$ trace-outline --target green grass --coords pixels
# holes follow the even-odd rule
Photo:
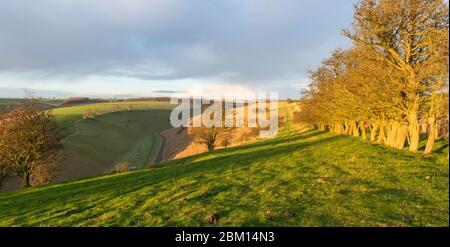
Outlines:
[[[152,168],[114,175],[103,176],[0,194],[0,226],[208,226],[203,217],[212,212],[221,216],[216,226],[449,226],[449,170],[447,157],[448,143],[439,143],[436,155],[431,158],[422,158],[417,154],[387,148],[362,142],[358,139],[334,135],[318,131],[300,132],[285,130],[279,137],[237,147],[219,150],[174,161]],[[285,216],[286,209],[295,212],[294,218]]]
[[[174,106],[170,105],[169,102],[155,101],[134,101],[132,102],[118,102],[106,103],[86,104],[74,106],[56,108],[52,110],[55,119],[58,124],[58,126],[64,130],[68,133],[72,133],[76,131],[75,126],[76,122],[83,119],[83,114],[88,110],[94,111],[99,115],[112,112],[113,110],[113,106],[118,106],[118,111],[127,111],[127,107],[131,105],[133,110],[171,110]]]
[[[0,98],[0,105],[16,105],[22,103],[24,100],[25,99],[13,98]]]
[[[116,161],[125,161],[130,164],[138,168],[144,167],[150,164],[155,160],[161,145],[162,140],[159,132],[153,129],[142,135],[134,144],[129,147],[128,151],[119,157]],[[159,129],[162,130],[161,126]]]

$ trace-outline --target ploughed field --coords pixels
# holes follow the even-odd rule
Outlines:
[[[201,154],[169,162],[146,169],[73,181],[0,194],[0,226],[207,226],[211,225],[222,226],[448,226],[449,214],[449,191],[448,142],[437,142],[434,157],[423,158],[418,154],[400,151],[363,142],[359,139],[317,131],[298,132],[287,127],[275,138]]]

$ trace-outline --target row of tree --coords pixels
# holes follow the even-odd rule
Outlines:
[[[310,72],[310,87],[302,92],[301,109],[301,120],[311,123],[323,130],[327,129],[335,133],[351,135],[402,150],[407,142],[410,151],[418,151],[421,134],[427,134],[427,142],[424,153],[431,153],[434,142],[439,135],[448,135],[448,124],[449,118],[448,99],[449,25],[448,2],[440,0],[361,0],[355,7],[354,19],[352,30],[344,30],[344,35],[353,41],[353,46],[346,50],[337,50],[314,71]]]

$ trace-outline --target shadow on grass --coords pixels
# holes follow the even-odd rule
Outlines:
[[[0,196],[0,207],[5,210],[0,211],[0,218],[7,218],[14,211],[14,215],[36,215],[48,213],[48,210],[64,206],[67,202],[73,202],[77,204],[91,204],[99,205],[115,199],[119,196],[125,194],[135,191],[147,186],[151,186],[166,181],[194,175],[194,173],[213,172],[217,173],[219,178],[221,172],[231,166],[236,169],[261,159],[272,158],[276,156],[285,154],[293,149],[297,149],[314,146],[333,141],[338,137],[334,136],[313,141],[307,141],[265,149],[253,152],[243,153],[239,153],[211,158],[203,161],[194,162],[190,165],[183,164],[187,161],[176,161],[174,165],[151,168],[152,169],[131,172],[113,176],[106,176],[76,181],[71,181],[43,187],[37,187],[14,193],[5,193]],[[241,146],[233,149],[241,151],[272,144],[277,142],[272,141],[264,142],[265,145],[258,144]],[[288,139],[292,142],[296,140],[309,138],[321,133],[311,133],[306,137],[301,135],[294,137]],[[215,154],[224,152],[226,150],[217,150]]]
[[[160,164],[154,167],[164,166],[182,163],[191,163],[192,161],[205,156],[212,155],[227,153],[239,151],[244,152],[247,150],[257,148],[262,148],[270,146],[270,148],[274,147],[278,144],[290,143],[301,140],[307,139],[327,133],[326,131],[309,130],[301,133],[292,133],[288,135],[281,137],[277,137],[272,139],[264,140],[254,143],[245,144],[237,146],[225,148],[226,149],[219,149],[212,152],[203,153],[190,156],[171,161]]]
[[[445,150],[448,149],[449,145],[448,142],[445,144],[444,144],[435,150],[435,153],[442,154],[444,154]]]
[[[227,181],[230,172],[242,179],[247,174],[258,174],[258,185],[269,183],[269,189],[279,185],[284,181],[279,179],[275,181],[279,171],[265,174],[261,173],[264,169],[263,165],[255,171],[249,171],[251,163],[268,161],[276,162],[279,157],[288,157],[293,150],[304,150],[323,145],[336,145],[336,141],[346,137],[331,135],[325,135],[318,138],[312,138],[324,133],[319,131],[309,131],[302,133],[290,134],[278,138],[197,155],[169,162],[163,165],[148,169],[116,175],[69,182],[38,188],[34,188],[16,193],[8,193],[0,196],[0,222],[14,216],[13,224],[26,225],[28,217],[33,217],[32,225],[57,223],[61,221],[68,225],[74,225],[116,210],[113,206],[119,198],[125,198],[130,193],[136,193],[132,199],[134,203],[127,209],[128,214],[138,212],[148,197],[160,193],[178,193],[164,200],[165,207],[179,208],[178,203],[187,197],[194,202],[211,205],[219,202],[211,199],[223,192],[235,191],[236,197],[220,201],[221,209],[217,212],[223,217],[229,217],[235,209],[251,214],[258,209],[259,197],[255,197],[255,203],[247,203],[239,200],[251,191],[249,183],[238,184],[238,180]],[[333,215],[334,211],[320,212],[311,217],[305,209],[322,207],[339,201],[317,196],[315,189],[324,193],[324,188],[315,187],[315,171],[309,171],[311,176],[288,181],[304,184],[303,195],[300,199],[303,205],[294,199],[269,201],[270,206],[276,207],[279,214],[267,218],[255,217],[245,218],[234,224],[245,226],[268,225],[294,225],[304,218],[313,218],[313,224],[332,226],[347,225]],[[350,177],[348,171],[336,165],[317,161],[318,165],[310,166],[317,170],[321,164],[328,165],[335,171],[331,174],[345,177],[343,184],[335,194],[344,198],[347,196],[357,198],[359,205],[357,209],[366,208],[377,211],[377,215],[383,215],[393,222],[404,218],[405,214],[399,213],[398,209],[382,211],[382,206],[372,206],[373,202],[395,205],[397,200],[412,201],[428,205],[432,202],[408,190],[386,187],[372,181]],[[171,210],[165,211],[158,209],[154,214],[165,219],[163,225],[174,225],[205,224],[199,214],[189,215],[192,219],[171,218]],[[297,214],[293,219],[283,218],[282,211],[287,208],[294,209]],[[208,184],[207,195],[199,190],[203,180]],[[370,191],[354,191],[353,185],[366,186]],[[177,180],[189,179],[192,183],[177,185]],[[371,146],[375,149],[391,154],[391,150],[383,151],[382,147]],[[146,193],[140,194],[140,190],[146,188],[152,189]],[[61,217],[74,217],[65,221]],[[335,204],[336,208],[345,206]]]

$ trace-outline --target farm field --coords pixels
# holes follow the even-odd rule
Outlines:
[[[359,139],[320,131],[301,132],[291,129],[288,122],[286,128],[278,137],[249,144],[215,151],[168,162],[151,168],[119,174],[103,176],[0,194],[0,226],[209,226],[204,218],[209,214],[216,214],[219,218],[213,225],[220,226],[448,226],[449,214],[449,169],[447,160],[448,142],[437,142],[434,157],[422,158],[420,154],[396,150],[364,142]]]

